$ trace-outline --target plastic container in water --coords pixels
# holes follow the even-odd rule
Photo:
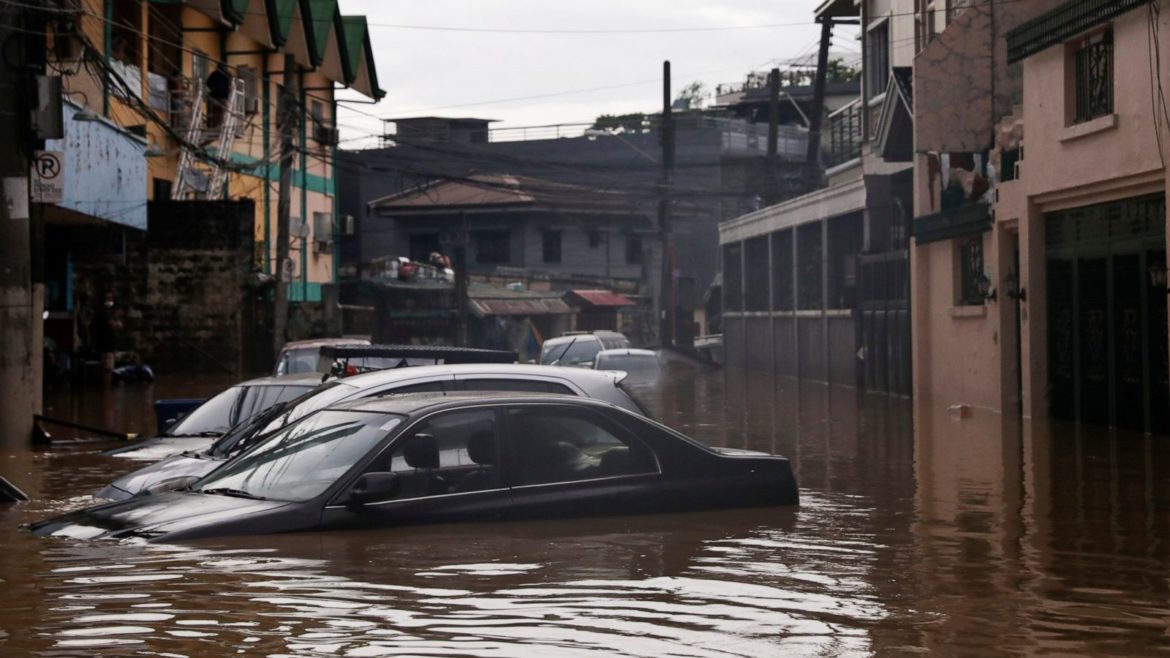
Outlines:
[[[176,421],[203,403],[206,399],[181,398],[173,399],[156,400],[154,406],[156,417],[156,428],[157,434],[161,434]]]

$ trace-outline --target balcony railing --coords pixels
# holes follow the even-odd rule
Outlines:
[[[861,157],[863,140],[862,129],[863,106],[860,98],[829,115],[825,132],[826,142],[823,151],[823,160],[826,167],[831,168]]]
[[[990,206],[983,203],[966,203],[966,204],[915,218],[913,222],[913,236],[918,245],[979,233],[990,230],[993,219]]]
[[[1020,25],[1007,33],[1008,63],[1015,63],[1053,45],[1060,44],[1074,36],[1135,8],[1149,4],[1148,0],[1071,0]]]

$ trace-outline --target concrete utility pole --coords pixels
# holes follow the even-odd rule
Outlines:
[[[818,163],[823,122],[829,49],[832,39],[833,19],[825,18],[821,20],[822,30],[814,88],[814,97],[811,115],[809,119],[809,127],[807,161],[810,165]]]
[[[661,130],[662,160],[662,180],[659,205],[659,238],[661,250],[661,264],[658,307],[659,317],[659,342],[662,347],[674,345],[674,329],[676,318],[673,271],[674,267],[673,248],[671,232],[671,195],[673,183],[675,154],[675,138],[672,114],[671,81],[671,66],[669,61],[663,61],[663,108]]]
[[[0,143],[6,146],[0,150],[0,273],[0,447],[7,449],[28,446],[38,402],[41,362],[40,354],[34,354],[34,299],[32,282],[31,235],[28,186],[29,168],[27,121],[29,116],[28,95],[25,85],[24,48],[8,46],[5,57],[0,59],[0,117]],[[0,44],[23,45],[25,34],[20,9],[8,5],[0,10]]]
[[[294,142],[300,114],[297,104],[297,89],[298,79],[294,55],[286,52],[282,69],[284,84],[279,87],[278,118],[280,133],[280,156],[277,213],[277,232],[275,277],[276,281],[273,329],[273,355],[277,357],[284,344],[288,313],[288,287],[289,273],[285,272],[285,263],[289,262],[291,184],[293,164],[296,150]]]
[[[770,71],[768,79],[769,99],[769,113],[766,170],[767,179],[766,184],[767,191],[766,196],[768,205],[776,203],[778,194],[777,159],[778,155],[779,109],[780,75],[780,68],[775,68]]]

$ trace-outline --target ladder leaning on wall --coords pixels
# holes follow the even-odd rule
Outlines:
[[[217,200],[224,198],[224,185],[227,179],[228,168],[223,165],[230,156],[234,142],[245,120],[245,111],[246,80],[237,77],[232,79],[229,95],[225,102],[225,106],[218,132],[215,136],[215,145],[213,154],[219,161],[207,161],[208,173],[206,189],[202,199]],[[203,135],[205,88],[203,84],[197,82],[193,101],[188,108],[189,118],[171,196],[172,200],[184,200],[195,189],[192,183],[192,175],[196,162],[197,154],[193,147],[197,148]]]

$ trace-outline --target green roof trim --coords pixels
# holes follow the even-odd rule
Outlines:
[[[221,10],[224,17],[234,24],[238,25],[243,23],[247,14],[249,5],[249,0],[221,0]]]
[[[274,45],[278,48],[283,46],[288,40],[299,0],[266,0],[267,11],[271,36]]]
[[[302,14],[304,22],[310,28],[305,30],[310,46],[310,53],[314,66],[319,66],[324,60],[328,43],[329,32],[335,28],[336,18],[339,14],[337,0],[302,0]]]
[[[346,83],[352,83],[358,76],[363,56],[366,63],[374,100],[379,100],[385,96],[386,92],[378,87],[376,67],[370,40],[367,20],[365,16],[342,16],[342,31],[338,34],[343,34],[345,47],[343,52],[345,72],[348,79]]]

